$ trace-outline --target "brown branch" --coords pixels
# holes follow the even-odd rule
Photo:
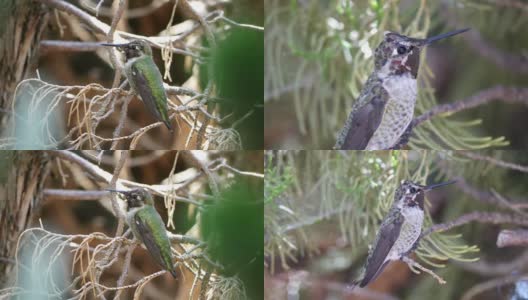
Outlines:
[[[99,200],[105,196],[109,195],[109,191],[101,191],[97,190],[93,191],[81,190],[75,190],[53,189],[43,189],[43,196],[45,201],[66,200],[72,201],[83,200]]]
[[[40,47],[39,51],[43,53],[53,51],[58,51],[79,52],[92,52],[102,47],[99,42],[90,42],[72,41],[50,40],[44,40],[40,42]]]
[[[528,88],[505,87],[500,85],[482,90],[464,99],[451,103],[442,104],[434,107],[421,115],[413,119],[395,146],[390,149],[400,149],[407,144],[414,128],[426,121],[441,114],[453,114],[468,109],[474,108],[481,105],[487,104],[493,101],[500,101],[511,104],[518,103],[522,103],[528,106]]]
[[[523,207],[528,202],[524,199],[519,199],[507,198],[495,192],[495,193],[480,190],[469,184],[467,182],[463,177],[457,177],[455,185],[466,194],[479,201],[490,204],[496,205],[500,207],[509,209],[516,210]]]
[[[456,152],[461,155],[472,159],[486,161],[492,164],[502,167],[523,172],[528,173],[528,166],[525,166],[508,162],[503,161],[495,158],[494,157],[484,156],[476,153],[465,151]]]
[[[75,164],[76,164],[91,175],[97,181],[105,183],[105,187],[112,181],[112,174],[100,168],[84,158],[75,153],[70,151],[61,150],[59,151],[49,151],[48,153],[52,155]],[[172,193],[181,189],[187,186],[205,174],[205,173],[201,168],[200,171],[195,174],[190,174],[180,183],[175,183],[168,185],[147,185],[132,181],[121,179],[117,179],[116,184],[125,186],[130,188],[139,187],[144,188],[157,195],[165,196],[169,193]],[[184,202],[198,206],[202,205],[201,203],[194,200],[175,195],[171,195],[170,197],[180,202]],[[206,167],[210,168],[211,164]],[[63,197],[67,197],[65,193]]]
[[[163,0],[153,0],[151,3],[141,7],[135,8],[129,8],[124,18],[128,19],[137,18],[143,17],[150,14],[158,9],[167,2]],[[99,16],[111,17],[115,14],[112,10],[104,7],[100,7],[96,10]],[[82,3],[86,1],[81,1],[80,4],[93,13],[97,13],[95,9],[84,3]]]
[[[523,217],[511,214],[491,212],[481,212],[477,211],[463,215],[457,219],[443,223],[434,225],[429,228],[422,233],[422,237],[426,236],[434,232],[439,232],[446,231],[451,229],[465,224],[471,222],[475,221],[480,223],[501,224],[514,224],[524,226],[528,226],[528,219]]]
[[[95,17],[92,16],[74,5],[64,1],[58,0],[37,0],[61,11],[63,11],[80,19],[97,32],[106,35],[109,29],[108,25],[100,21]]]
[[[511,104],[516,103],[523,103],[528,106],[528,88],[505,87],[498,85],[481,91],[465,99],[450,103],[439,105],[418,117],[413,120],[413,127],[414,127],[440,114],[448,113],[452,114],[464,110],[476,107],[494,101],[500,101]]]
[[[502,247],[517,246],[528,246],[528,230],[525,230],[519,229],[517,230],[502,230],[499,234],[497,240],[497,247],[502,248]]]
[[[219,196],[220,191],[218,185],[216,175],[211,172],[208,160],[203,160],[198,157],[193,151],[183,150],[182,154],[188,161],[192,165],[198,169],[205,173],[208,178],[208,182],[209,186],[215,197]]]

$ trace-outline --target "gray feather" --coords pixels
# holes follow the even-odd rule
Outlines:
[[[398,212],[385,219],[381,226],[376,238],[373,250],[369,254],[366,264],[365,271],[365,275],[358,286],[363,287],[376,278],[381,272],[388,262],[385,261],[385,260],[394,244],[400,234],[400,231],[405,218]]]

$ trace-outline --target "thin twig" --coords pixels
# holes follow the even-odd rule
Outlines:
[[[500,213],[496,212],[482,212],[476,211],[463,215],[456,219],[448,222],[434,225],[429,228],[422,233],[421,237],[424,237],[434,232],[440,232],[445,231],[464,224],[475,221],[480,223],[503,224],[513,224],[525,226],[528,226],[528,219],[524,218],[524,217],[511,214]]]
[[[515,210],[521,207],[527,203],[526,199],[506,199],[504,196],[498,197],[496,192],[494,193],[480,190],[470,184],[462,177],[457,177],[455,185],[466,194],[470,195],[473,199],[486,203],[496,205],[500,207]]]
[[[413,120],[413,127],[415,127],[437,115],[447,113],[451,114],[482,105],[494,101],[500,101],[511,104],[516,103],[522,103],[528,106],[528,88],[505,87],[500,85],[493,87],[481,91],[465,99],[450,103],[439,105],[426,112]]]
[[[502,230],[499,234],[497,240],[497,247],[502,248],[502,247],[517,246],[528,246],[528,230],[520,229],[515,230]]]
[[[51,51],[61,51],[82,52],[92,52],[98,50],[103,46],[98,42],[87,42],[73,41],[51,40],[42,40],[39,45],[40,47],[39,51],[43,53]]]
[[[205,173],[208,178],[208,182],[212,192],[214,196],[218,196],[220,191],[218,185],[216,176],[210,170],[208,165],[198,158],[193,151],[184,150],[183,155],[189,160],[191,164],[195,166],[199,169]]]
[[[526,173],[528,173],[528,166],[525,166],[500,160],[493,157],[481,155],[477,153],[466,151],[458,151],[460,152],[456,152],[461,155],[472,159],[486,161],[494,165]]]
[[[109,191],[103,191],[95,190],[97,191],[75,190],[53,189],[43,189],[42,193],[46,201],[65,200],[71,201],[84,200],[99,200],[104,197],[109,195]]]
[[[414,129],[416,127],[436,116],[443,114],[452,114],[486,104],[493,101],[500,101],[511,104],[518,103],[524,104],[528,106],[528,88],[505,87],[501,85],[482,90],[471,96],[461,100],[451,103],[444,104],[436,106],[419,116],[413,119],[396,144],[390,149],[397,150],[402,148],[407,145]]]

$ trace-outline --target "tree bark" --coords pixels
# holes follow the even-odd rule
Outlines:
[[[0,151],[0,288],[10,286],[14,280],[13,275],[15,252],[18,239],[21,233],[29,227],[34,216],[38,212],[41,202],[43,185],[49,171],[49,162],[48,155],[43,151]]]
[[[42,33],[48,21],[48,9],[40,3],[32,0],[0,0],[0,137],[4,135],[2,131],[6,129],[6,125],[11,115],[7,112],[11,110],[15,89],[18,83],[25,78],[36,62],[38,47]]]

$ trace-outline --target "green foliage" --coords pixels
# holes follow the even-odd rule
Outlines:
[[[225,277],[238,276],[243,283],[248,295],[251,299],[257,299],[263,295],[263,268],[262,264],[263,258],[263,213],[262,188],[259,184],[255,189],[253,183],[240,177],[234,185],[223,191],[220,198],[210,204],[205,205],[201,217],[201,229],[203,240],[207,242],[207,252],[214,261],[218,261],[225,268],[219,272]]]
[[[204,77],[208,73],[215,82],[219,98],[220,111],[222,116],[233,115],[225,121],[224,127],[231,127],[233,123],[242,118],[252,110],[250,117],[237,124],[237,128],[242,138],[242,144],[245,149],[263,149],[263,139],[261,134],[264,130],[263,125],[263,105],[264,44],[263,32],[244,28],[233,28],[222,36],[213,52],[208,63],[202,67],[202,83],[207,82]]]
[[[270,179],[265,181],[265,203],[269,203],[280,196],[281,194],[285,193],[292,184],[294,179],[293,175],[293,171],[291,166],[286,166],[282,168],[276,166],[272,166],[266,169],[266,179]],[[268,154],[267,159],[267,165],[269,166],[273,164],[272,160],[273,156]]]

